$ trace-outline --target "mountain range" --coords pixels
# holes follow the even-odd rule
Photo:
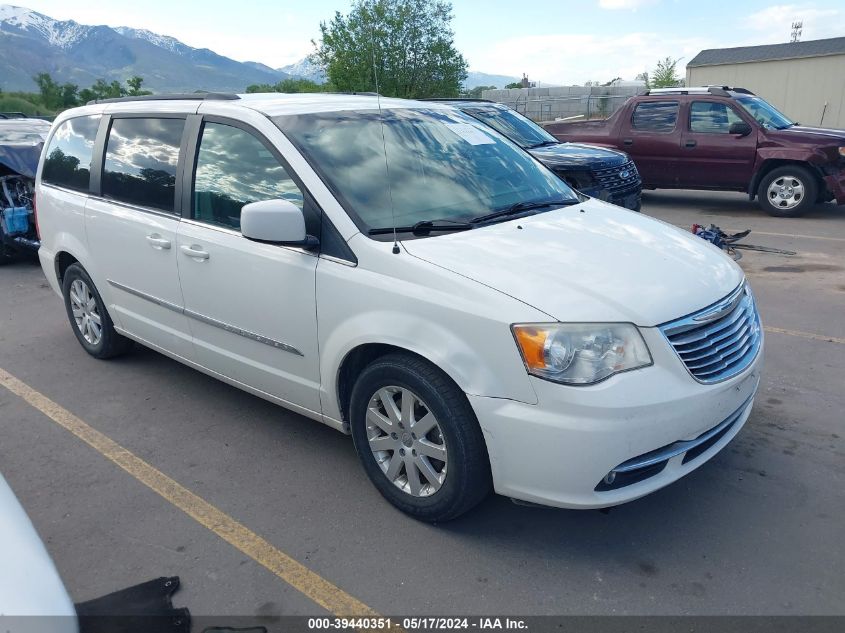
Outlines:
[[[322,84],[325,80],[325,73],[306,57],[294,64],[275,69],[259,62],[239,62],[208,49],[191,47],[173,37],[135,28],[80,24],[72,20],[61,21],[26,8],[3,4],[0,8],[0,88],[4,91],[35,91],[34,75],[46,71],[59,83],[71,82],[85,88],[100,79],[124,81],[135,74],[144,78],[144,88],[159,92],[191,92],[198,90],[229,92],[242,92],[249,84],[274,84],[288,77],[303,77]],[[474,72],[470,72],[465,84],[469,88],[481,85],[495,85],[501,87],[517,78]]]

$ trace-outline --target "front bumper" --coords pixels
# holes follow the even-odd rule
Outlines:
[[[762,344],[755,360],[743,373],[721,383],[705,386],[692,378],[657,328],[641,329],[652,353],[654,366],[618,375],[590,387],[570,387],[532,378],[539,402],[533,405],[502,399],[468,396],[485,434],[496,493],[521,500],[564,508],[599,508],[621,504],[648,494],[679,479],[707,461],[734,438],[748,418],[759,383],[763,354]],[[608,485],[606,476],[616,469],[618,478]],[[661,458],[651,465],[644,462],[655,456]],[[637,468],[625,470],[626,464]]]

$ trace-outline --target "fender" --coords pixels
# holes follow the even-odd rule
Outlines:
[[[765,174],[773,168],[785,164],[793,163],[809,167],[818,177],[820,186],[823,186],[823,173],[820,166],[829,161],[823,151],[798,148],[781,147],[775,146],[770,147],[760,146],[757,151],[753,175],[749,184],[748,193],[751,198],[755,196],[760,183]]]
[[[341,367],[351,351],[363,345],[372,344],[390,345],[413,353],[427,360],[445,372],[467,394],[506,398],[536,405],[537,398],[510,332],[505,328],[499,340],[490,340],[485,349],[474,348],[454,330],[422,317],[410,317],[408,313],[381,310],[357,314],[341,322],[320,345],[321,399],[324,415],[337,420],[341,419],[340,397],[338,383]]]

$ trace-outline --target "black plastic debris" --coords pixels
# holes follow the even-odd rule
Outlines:
[[[188,608],[174,608],[171,599],[180,586],[180,577],[163,577],[118,591],[99,598],[75,605],[79,621],[80,633],[189,633],[191,620]]]

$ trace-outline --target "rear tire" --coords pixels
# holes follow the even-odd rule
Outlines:
[[[815,177],[808,169],[799,165],[786,165],[772,170],[762,178],[758,188],[758,198],[761,208],[770,215],[777,217],[800,217],[817,202],[819,194],[819,187]]]
[[[350,418],[353,442],[365,471],[374,485],[389,502],[402,511],[422,521],[439,522],[451,520],[473,508],[490,493],[492,486],[486,443],[475,415],[465,395],[444,372],[420,358],[409,354],[395,353],[379,358],[365,368],[356,381],[351,395]]]
[[[99,359],[108,359],[125,353],[132,347],[133,342],[117,333],[103,302],[91,278],[80,264],[76,263],[69,266],[63,275],[62,288],[67,314],[73,331],[83,348],[92,356]]]

